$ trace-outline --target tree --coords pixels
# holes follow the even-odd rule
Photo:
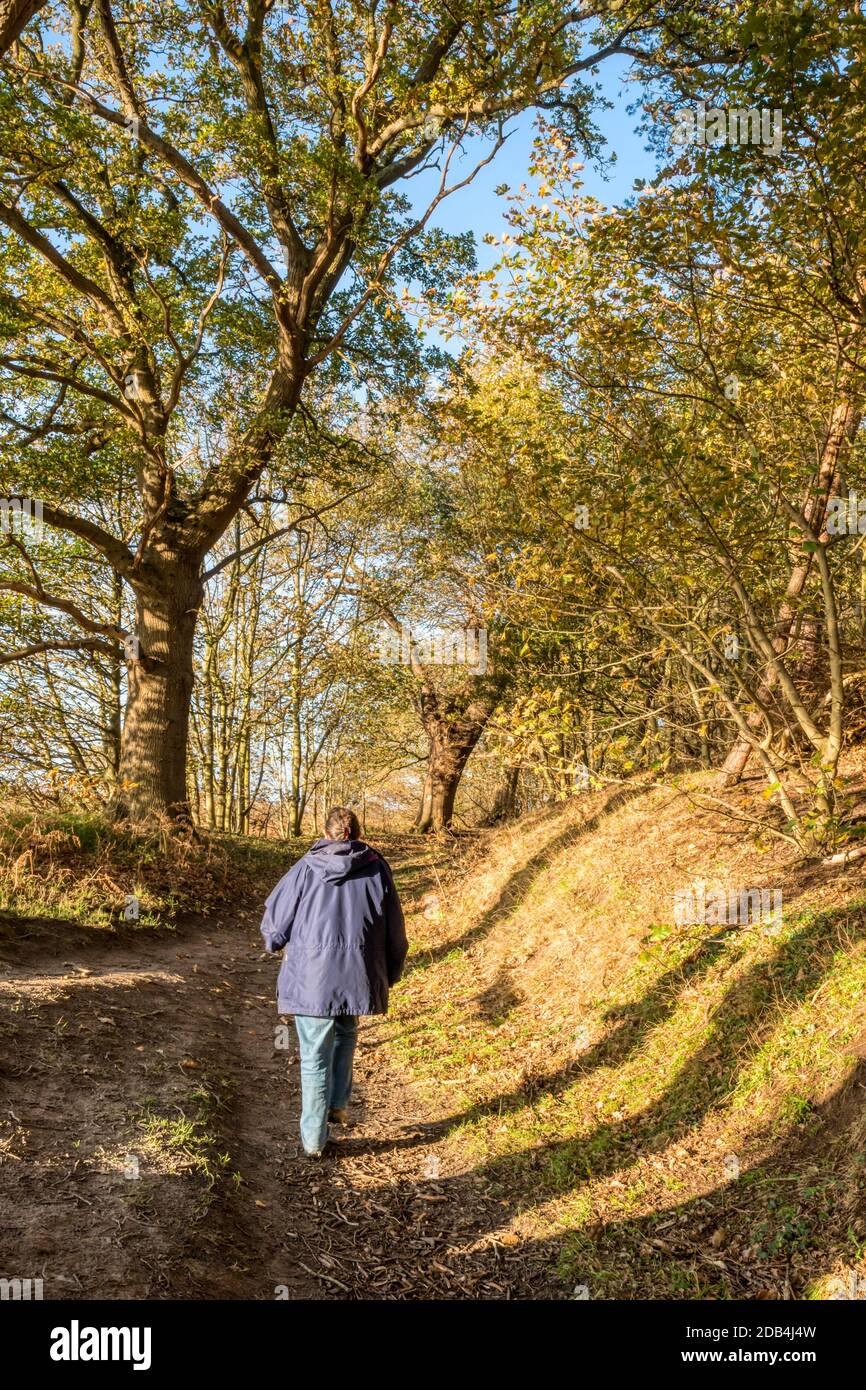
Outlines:
[[[515,198],[507,294],[476,299],[471,311],[490,344],[531,358],[572,414],[590,521],[560,585],[600,574],[602,608],[629,614],[628,632],[652,635],[663,711],[646,724],[669,759],[671,715],[690,697],[703,729],[708,705],[718,707],[757,756],[788,825],[783,831],[809,851],[829,847],[838,829],[838,764],[843,742],[846,684],[856,677],[862,653],[843,649],[843,604],[852,554],[823,529],[825,499],[846,487],[839,453],[816,513],[815,457],[822,461],[844,397],[856,416],[863,382],[859,331],[843,283],[831,277],[832,249],[824,257],[816,228],[827,197],[799,202],[796,164],[771,201],[745,180],[748,197],[708,197],[705,169],[686,162],[626,208],[608,211],[579,194],[571,152],[554,138],[539,155],[540,195]],[[773,643],[780,596],[790,593],[791,555],[809,557],[810,569],[781,649]],[[725,638],[741,636],[728,656]],[[765,674],[775,678],[770,699]]]
[[[38,11],[44,7],[46,0],[0,0],[0,55],[4,54],[19,37],[26,26]],[[82,5],[78,7],[83,11],[86,7]]]
[[[845,477],[864,410],[864,298],[866,294],[863,183],[859,162],[851,157],[863,120],[862,77],[866,60],[866,19],[857,7],[813,0],[806,5],[741,1],[713,20],[695,18],[687,36],[656,50],[653,63],[663,89],[663,98],[650,104],[656,116],[698,101],[727,112],[773,111],[779,120],[781,146],[770,159],[759,145],[711,146],[695,160],[687,150],[674,169],[696,168],[707,184],[708,216],[722,203],[742,218],[754,196],[765,210],[759,220],[765,248],[773,244],[815,284],[827,321],[826,351],[832,356],[835,380],[810,479],[797,509],[804,525],[791,547],[787,580],[778,606],[756,695],[758,707],[748,715],[749,734],[739,731],[722,769],[722,785],[731,786],[740,781],[755,747],[751,737],[761,726],[760,708],[778,697],[779,661],[797,641],[814,640],[812,620],[804,613],[820,561],[814,538],[824,551],[829,539],[823,523],[831,500],[845,491]],[[774,291],[767,276],[766,290],[771,304]]]
[[[135,818],[188,814],[186,763],[196,626],[204,595],[205,561],[268,468],[279,467],[281,450],[308,378],[350,357],[358,335],[372,332],[401,262],[441,201],[473,176],[451,174],[463,142],[482,136],[490,142],[473,167],[488,161],[504,142],[507,117],[531,105],[558,107],[573,130],[587,136],[588,89],[577,78],[654,22],[648,7],[544,3],[527,10],[478,4],[376,7],[350,0],[250,0],[247,5],[174,0],[152,7],[135,0],[74,7],[67,42],[6,53],[0,90],[4,288],[0,297],[1,366],[11,435],[3,460],[7,479],[44,498],[44,521],[82,541],[133,594],[135,617],[132,633],[64,601],[63,611],[82,633],[79,644],[117,658],[126,643],[128,687],[121,742],[117,809]],[[113,534],[91,516],[100,497],[123,476],[139,505],[135,535]],[[439,180],[425,210],[413,216],[397,187],[435,164]],[[32,29],[47,39],[41,14]],[[449,272],[438,237],[439,266]],[[51,602],[34,586],[34,602]]]

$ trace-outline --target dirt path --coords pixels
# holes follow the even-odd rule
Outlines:
[[[6,1215],[0,1235],[0,1277],[43,1278],[45,1298],[492,1298],[548,1295],[526,1263],[497,1241],[496,1196],[469,1164],[455,1172],[440,1150],[444,1116],[425,1112],[390,1056],[382,1025],[374,1018],[362,1022],[352,1124],[320,1165],[304,1159],[297,1140],[298,1070],[293,1027],[279,1034],[273,994],[277,964],[261,952],[257,915],[243,912],[165,932],[131,930],[113,935],[56,922],[14,924],[0,941],[0,1203]],[[410,896],[424,889],[424,875],[408,864],[400,890]]]

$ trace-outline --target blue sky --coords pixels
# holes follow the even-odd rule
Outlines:
[[[497,248],[485,245],[482,239],[485,233],[499,235],[507,229],[502,215],[507,201],[494,193],[496,186],[506,183],[515,188],[528,179],[534,124],[533,115],[530,111],[510,124],[511,136],[493,162],[479,173],[473,183],[444,201],[428,224],[455,233],[471,229],[475,236],[479,265],[484,269],[497,259]],[[626,108],[635,101],[640,88],[622,81],[630,66],[626,60],[604,63],[597,84],[601,95],[612,103],[610,110],[598,109],[595,122],[606,140],[606,156],[616,153],[617,161],[607,172],[607,178],[589,162],[584,172],[584,192],[607,204],[621,203],[634,192],[634,179],[651,179],[656,171],[654,155],[645,149],[645,141],[635,131],[641,112],[630,115]],[[438,182],[438,175],[428,174],[404,186],[417,212],[422,210]],[[468,148],[461,167],[464,177],[470,167],[470,159],[483,148],[478,141]]]

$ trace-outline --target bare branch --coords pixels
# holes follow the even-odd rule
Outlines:
[[[0,592],[11,592],[29,598],[38,605],[51,608],[64,613],[71,618],[86,632],[116,639],[122,642],[127,635],[122,629],[113,624],[105,624],[92,621],[72,601],[50,593],[45,590],[36,575],[36,582],[32,585],[10,580],[0,580]]]
[[[86,541],[104,556],[114,570],[134,586],[135,577],[132,554],[124,543],[96,524],[87,519],[68,512],[47,502],[42,503],[42,519],[50,525],[73,534]]]
[[[101,653],[119,661],[123,656],[123,650],[96,638],[91,639],[46,641],[33,644],[9,653],[0,653],[0,665],[5,665],[50,651],[88,650]]]
[[[73,266],[49,240],[33,226],[13,207],[0,202],[0,221],[18,235],[60,273],[70,286],[85,297],[100,311],[112,333],[123,339],[129,336],[128,328],[117,306],[101,287]]]

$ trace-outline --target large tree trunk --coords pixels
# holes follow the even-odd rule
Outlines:
[[[0,0],[0,55],[4,54],[12,45],[32,18],[45,4],[47,0]]]
[[[858,430],[862,414],[859,404],[845,398],[834,407],[822,450],[817,480],[804,505],[803,512],[814,532],[823,530],[829,501],[839,488],[843,455]],[[798,604],[812,569],[813,555],[799,548],[795,554],[784,598],[779,610],[772,643],[774,652],[781,657],[787,649],[795,626]],[[740,737],[730,750],[721,772],[722,786],[734,786],[742,777],[754,747],[745,737]],[[758,697],[764,706],[772,700],[777,681],[776,673],[769,665],[763,673],[758,689]],[[748,718],[748,726],[757,734],[763,726],[762,716],[754,711]]]
[[[198,557],[162,556],[137,603],[137,637],[140,649],[130,655],[127,704],[122,736],[119,799],[119,809],[137,823],[159,818],[185,819],[189,817],[186,770],[188,732],[193,681],[193,643],[198,610],[203,596]]]
[[[419,683],[417,705],[429,742],[427,769],[416,828],[423,832],[445,830],[452,822],[457,789],[467,762],[487,724],[513,679],[513,671],[505,665],[488,666],[483,673],[470,673],[463,688],[440,691],[433,678],[431,669],[413,657],[410,665]]]
[[[428,677],[422,687],[420,705],[424,726],[430,740],[426,778],[417,827],[421,832],[445,830],[452,823],[456,794],[468,759],[511,681],[510,674],[489,672],[472,680],[472,684],[460,693],[452,693],[443,703]]]
[[[438,831],[449,827],[452,823],[457,790],[468,759],[484,728],[485,720],[474,723],[463,720],[457,725],[450,725],[442,721],[428,731],[431,740],[428,758],[428,770],[425,782],[425,802],[416,827],[423,832]]]

